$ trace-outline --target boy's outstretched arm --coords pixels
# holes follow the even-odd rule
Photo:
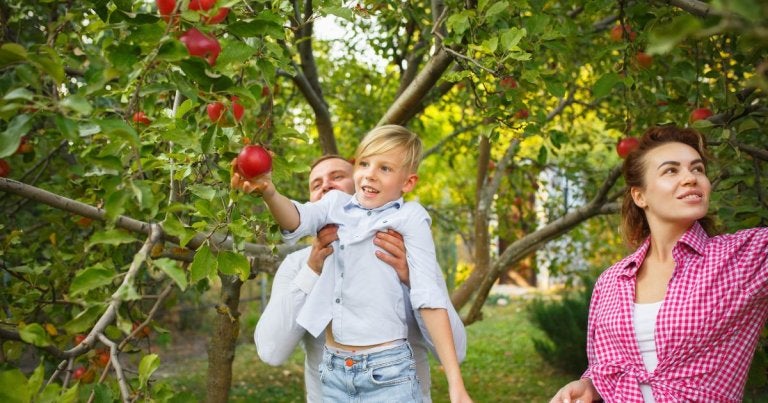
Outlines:
[[[441,363],[445,371],[449,386],[450,399],[452,403],[466,403],[472,401],[465,388],[460,370],[448,315],[445,309],[420,308],[419,311],[422,317],[433,342]]]
[[[246,193],[253,193],[260,194],[269,208],[270,212],[278,224],[283,230],[294,231],[300,225],[300,215],[291,200],[279,193],[271,180],[271,174],[267,173],[250,179],[243,178],[237,171],[233,169],[231,184],[232,188],[239,189]],[[236,159],[232,161],[233,168],[236,163]]]

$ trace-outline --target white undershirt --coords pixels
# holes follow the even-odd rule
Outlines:
[[[653,372],[658,364],[655,340],[655,326],[657,315],[664,300],[653,303],[640,304],[634,303],[633,324],[636,338],[646,371]],[[640,387],[645,403],[651,403],[655,402],[650,385],[641,383]]]

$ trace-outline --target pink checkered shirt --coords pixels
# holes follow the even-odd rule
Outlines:
[[[646,372],[635,336],[632,317],[637,272],[649,249],[649,239],[635,252],[604,272],[595,285],[590,308],[587,347],[589,366],[583,376],[592,379],[593,384],[606,402],[644,402],[638,383],[650,384],[656,402],[694,401],[699,402],[741,402],[748,371],[760,332],[768,315],[768,228],[755,228],[710,238],[697,222],[686,232],[673,249],[673,255],[676,265],[656,321],[655,338],[659,366],[652,372]]]

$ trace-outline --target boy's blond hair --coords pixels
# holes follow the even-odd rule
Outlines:
[[[374,155],[385,153],[397,148],[403,148],[403,166],[408,168],[411,173],[416,174],[422,157],[422,144],[420,138],[414,133],[402,126],[396,125],[384,125],[375,128],[368,133],[362,140],[359,145],[355,154],[355,161],[358,162],[362,159]]]

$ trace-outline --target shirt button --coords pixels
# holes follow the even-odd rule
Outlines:
[[[337,303],[340,303],[340,298],[338,298],[334,301]]]
[[[344,245],[340,245],[340,249],[343,250],[345,249],[345,246]]]
[[[369,216],[373,213],[370,211],[368,211],[367,214]]]

